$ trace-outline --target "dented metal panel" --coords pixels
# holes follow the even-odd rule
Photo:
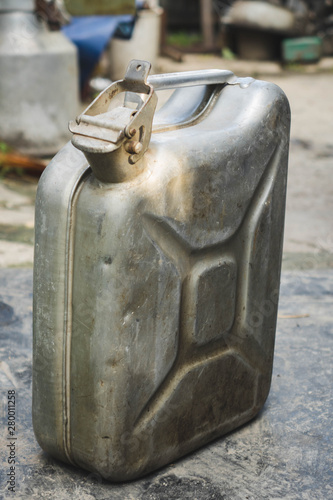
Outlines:
[[[33,420],[36,437],[44,450],[65,461],[99,473],[108,480],[119,481],[135,478],[172,461],[252,419],[263,406],[270,387],[278,300],[285,202],[290,116],[288,101],[280,88],[266,82],[223,76],[221,83],[177,89],[165,106],[155,114],[151,138],[149,125],[156,102],[152,79],[147,81],[147,62],[134,62],[126,76],[140,66],[139,79],[128,78],[110,87],[70,126],[74,133],[73,142],[82,153],[69,144],[55,157],[41,178],[37,196],[34,286],[34,349]],[[128,114],[129,125],[123,124],[117,139],[103,140],[94,134],[101,115],[119,107],[118,85],[127,93],[121,106],[136,111]],[[87,129],[84,115],[97,118]],[[133,143],[141,144],[140,152],[133,152]],[[105,128],[105,115],[99,124]]]

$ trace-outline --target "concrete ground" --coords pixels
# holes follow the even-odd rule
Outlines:
[[[285,269],[305,269],[333,267],[333,185],[332,181],[333,163],[333,101],[332,97],[333,81],[333,59],[324,59],[317,65],[306,66],[295,71],[284,71],[277,63],[259,63],[246,61],[226,61],[214,56],[200,55],[187,55],[182,63],[177,63],[165,58],[159,58],[158,69],[162,72],[183,71],[195,69],[216,68],[230,69],[240,76],[248,75],[274,82],[284,90],[290,102],[292,113],[292,121],[286,219],[283,264]],[[0,184],[0,267],[32,266],[33,252],[34,201],[37,179],[1,179]]]

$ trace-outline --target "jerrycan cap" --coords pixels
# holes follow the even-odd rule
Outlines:
[[[157,101],[156,95],[152,86],[147,81],[148,76],[151,66],[149,62],[144,61],[132,60],[129,65],[124,79],[113,83],[108,87],[73,121],[69,122],[69,130],[73,133],[72,142],[75,147],[88,154],[99,153],[110,153],[118,149],[123,145],[125,150],[129,155],[128,162],[134,164],[143,156],[149,145],[152,128],[152,122]]]

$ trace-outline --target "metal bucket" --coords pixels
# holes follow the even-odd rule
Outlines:
[[[0,139],[6,142],[23,153],[38,155],[53,155],[69,140],[68,121],[79,110],[77,55],[75,46],[60,32],[50,32],[43,22],[37,18],[32,9],[32,2],[17,0],[11,6],[8,1],[0,2],[0,103]]]
[[[33,424],[40,447],[59,459],[101,474],[107,480],[118,481],[136,478],[178,458],[252,419],[263,406],[270,389],[277,312],[285,205],[290,116],[287,98],[276,85],[247,78],[237,78],[230,71],[213,70],[148,77],[149,64],[143,61],[132,61],[123,80],[108,87],[71,125],[73,140],[54,158],[41,179],[37,193],[34,286]],[[157,89],[179,87],[162,109],[154,115]]]

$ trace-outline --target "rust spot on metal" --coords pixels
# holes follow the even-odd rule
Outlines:
[[[257,250],[256,249],[256,245],[257,237],[259,232],[259,228],[258,226],[255,232],[253,243],[253,251]]]

